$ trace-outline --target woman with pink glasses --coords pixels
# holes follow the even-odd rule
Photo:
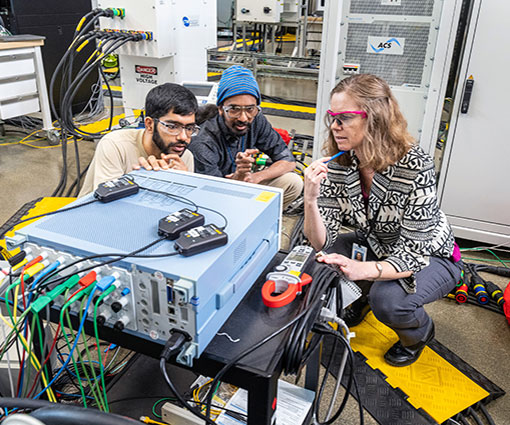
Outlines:
[[[395,331],[400,339],[384,355],[387,362],[394,366],[406,366],[416,361],[427,343],[434,339],[434,324],[422,306],[444,296],[453,289],[461,274],[460,254],[447,219],[438,206],[433,159],[419,147],[407,130],[407,124],[387,83],[374,75],[362,74],[343,79],[332,91],[326,117],[329,133],[324,149],[328,156],[313,162],[306,170],[304,194],[305,208],[305,234],[314,248],[329,253],[319,257],[319,261],[338,266],[346,277],[357,282],[363,291],[363,296],[347,310],[344,319],[349,326],[357,325],[371,308],[376,318]],[[339,233],[343,222],[356,228],[355,233]]]

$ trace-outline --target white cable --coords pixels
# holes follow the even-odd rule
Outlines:
[[[3,422],[3,424],[8,425],[43,425],[45,424],[38,419],[32,416],[25,414],[16,413],[16,414],[9,415]]]
[[[235,339],[234,339],[227,333],[223,332],[221,333],[217,333],[218,336],[226,336],[231,342],[236,343],[240,341],[240,339],[239,338]]]

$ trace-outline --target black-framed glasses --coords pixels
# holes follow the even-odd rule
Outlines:
[[[223,110],[229,117],[234,118],[239,118],[244,111],[249,118],[255,117],[261,110],[260,106],[254,105],[245,106],[231,105],[226,106],[222,106]]]
[[[185,125],[175,122],[168,122],[162,121],[154,117],[154,121],[158,122],[163,125],[165,131],[169,134],[173,136],[179,135],[183,129],[189,137],[195,136],[199,133],[200,127],[195,124],[191,124]]]

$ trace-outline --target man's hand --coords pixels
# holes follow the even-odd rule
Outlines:
[[[177,154],[162,154],[162,159],[166,161],[167,162],[170,169],[180,170],[184,171],[188,171],[187,167],[180,156]]]
[[[247,149],[246,151],[237,153],[235,161],[236,167],[236,171],[232,174],[227,175],[224,177],[236,180],[249,182],[256,183],[251,172],[252,166],[255,161],[252,155],[256,155],[259,151],[258,149]]]
[[[138,170],[142,167],[147,170],[153,170],[155,171],[173,169],[187,171],[187,167],[182,160],[177,154],[162,154],[162,158],[158,159],[154,155],[150,155],[148,158],[140,157],[138,158],[139,163],[133,165],[133,169]]]

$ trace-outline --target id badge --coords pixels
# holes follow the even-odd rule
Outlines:
[[[367,252],[367,247],[353,243],[352,250],[351,258],[360,261],[364,261],[366,260]]]

